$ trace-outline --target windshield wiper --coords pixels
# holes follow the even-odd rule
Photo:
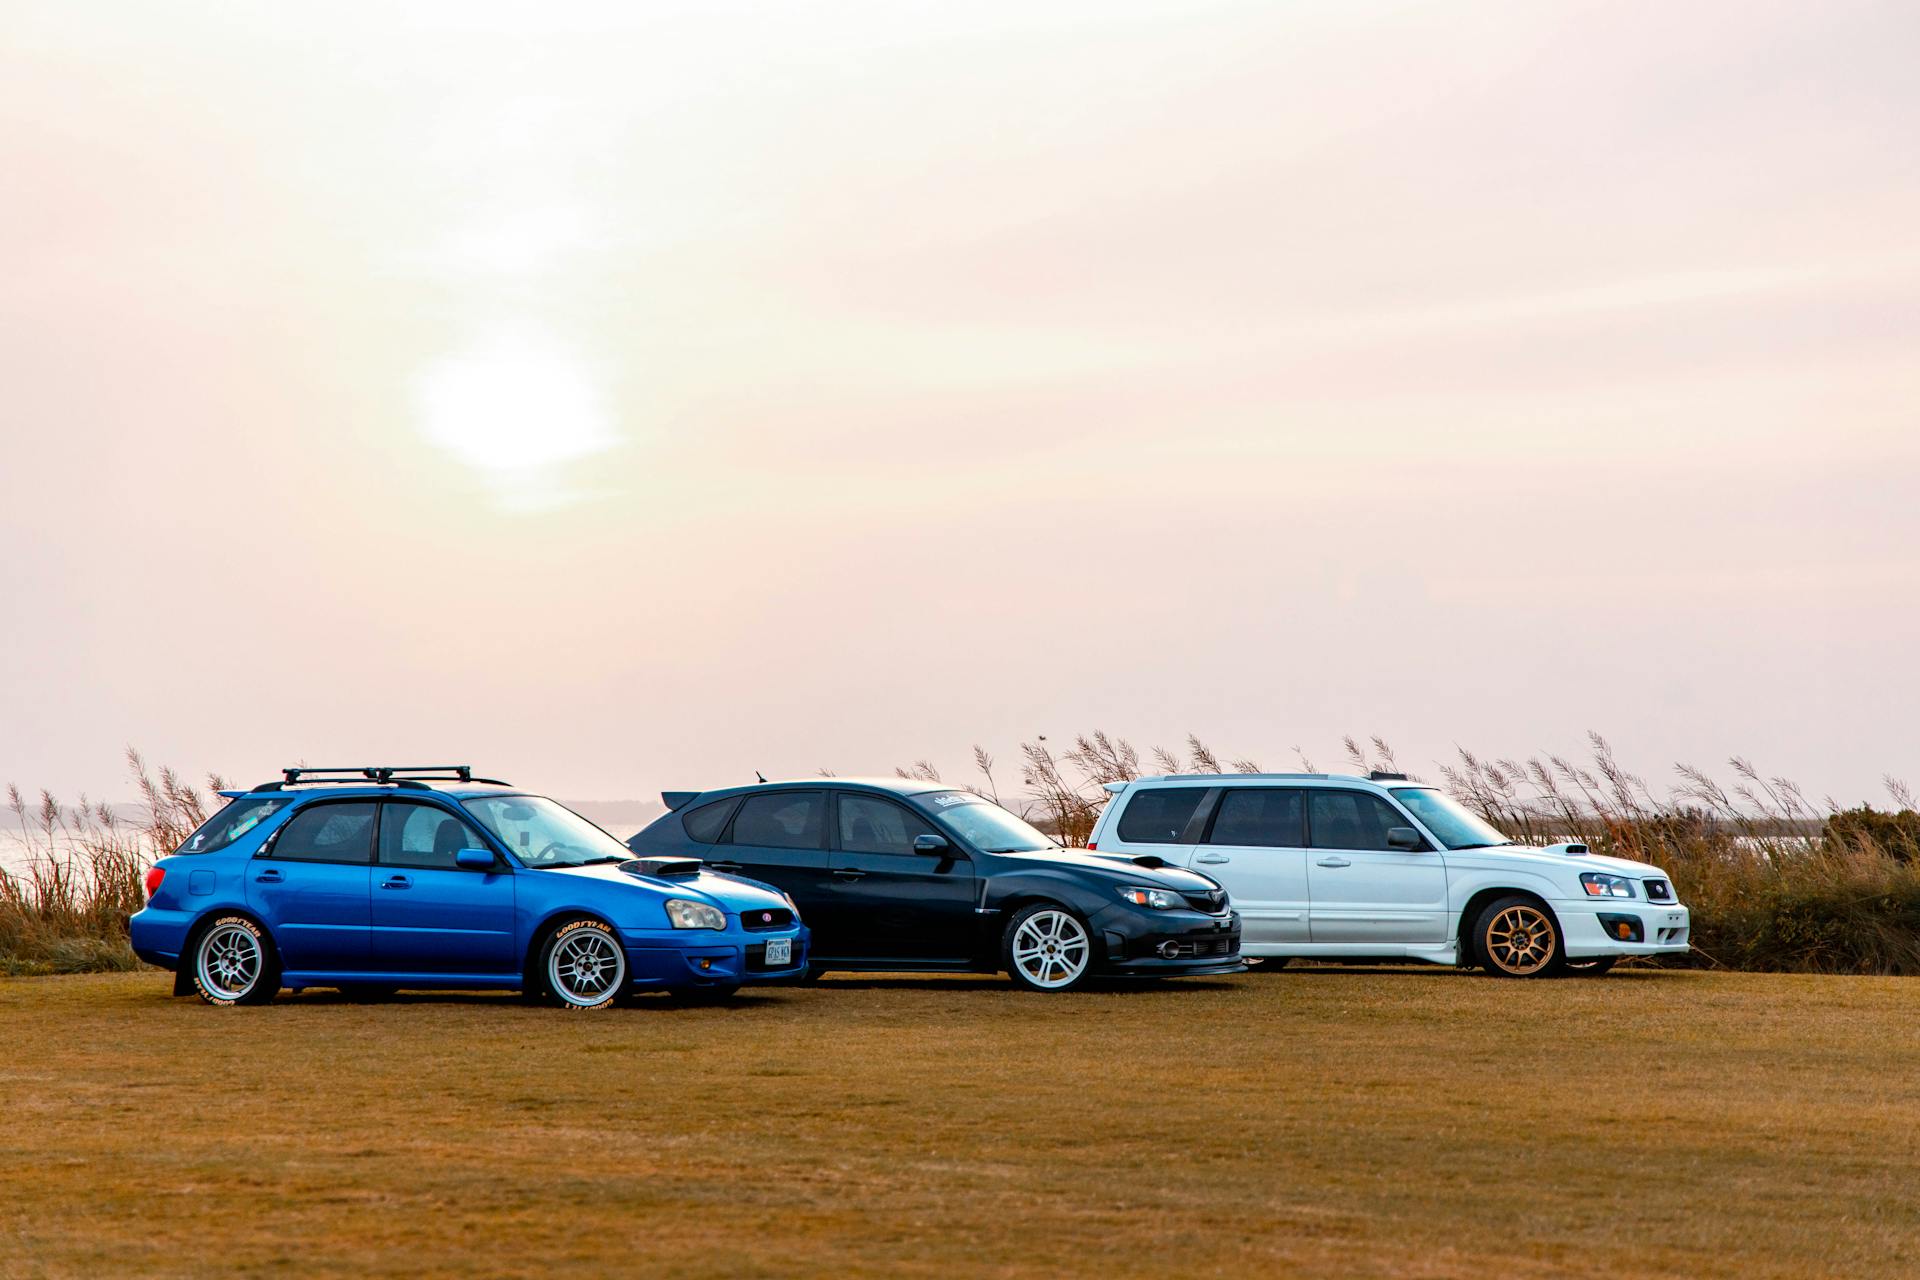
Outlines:
[[[1455,851],[1507,846],[1513,845],[1514,841],[1508,840],[1474,843],[1449,846]]]
[[[631,860],[631,855],[604,855],[580,861],[558,862],[544,864],[549,869],[574,868],[612,863],[621,863]]]

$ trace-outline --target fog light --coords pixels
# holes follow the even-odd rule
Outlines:
[[[702,958],[699,962],[699,966],[701,969],[706,970],[711,968],[711,960]]]
[[[1598,918],[1604,931],[1612,938],[1625,942],[1638,943],[1643,941],[1642,924],[1638,917],[1609,914],[1600,914]]]
[[[1177,957],[1181,951],[1178,943],[1174,941],[1166,941],[1159,945],[1158,951],[1163,958],[1172,959]]]

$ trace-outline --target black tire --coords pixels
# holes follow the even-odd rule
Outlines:
[[[524,976],[523,993],[540,992],[534,999],[570,1010],[583,1011],[607,1010],[623,1000],[627,994],[628,968],[623,945],[610,926],[588,917],[564,922],[548,934],[537,951],[534,968]]]
[[[1017,988],[1050,994],[1081,989],[1095,976],[1094,935],[1078,912],[1050,901],[1027,905],[1011,919],[1001,941],[1001,963]]]
[[[1557,976],[1565,970],[1564,943],[1556,920],[1543,902],[1529,896],[1509,895],[1489,903],[1482,911],[1474,927],[1473,942],[1478,964],[1491,975],[1510,978],[1540,978]]]
[[[250,918],[236,913],[218,916],[197,931],[192,944],[182,958],[194,991],[203,1002],[218,1006],[258,1005],[270,1002],[279,990],[281,969],[272,940],[265,928]]]
[[[1251,962],[1249,971],[1257,973],[1265,973],[1276,972],[1285,968],[1291,963],[1291,957],[1265,957],[1261,958],[1248,958]]]
[[[1585,977],[1600,977],[1610,972],[1620,957],[1609,956],[1580,960],[1566,960],[1565,969],[1570,976]]]
[[[725,1004],[740,990],[738,984],[717,984],[710,986],[670,988],[668,994],[677,1003],[689,1006],[705,1006]]]

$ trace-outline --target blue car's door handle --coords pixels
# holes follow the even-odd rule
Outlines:
[[[835,878],[849,880],[856,880],[863,877],[866,873],[857,869],[837,869],[832,872]]]
[[[282,879],[281,871],[272,869],[261,871],[256,877],[256,881],[264,883],[279,883]]]
[[[411,884],[410,878],[403,876],[393,876],[382,882],[383,889],[409,889]]]

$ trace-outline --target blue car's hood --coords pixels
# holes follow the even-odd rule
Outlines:
[[[589,879],[654,891],[665,897],[676,897],[708,902],[734,914],[750,910],[787,907],[787,901],[779,891],[762,883],[701,868],[695,874],[665,876],[638,874],[631,870],[635,861],[622,864],[599,864],[585,867],[552,869],[548,874]],[[698,860],[685,859],[676,861],[693,862]]]

